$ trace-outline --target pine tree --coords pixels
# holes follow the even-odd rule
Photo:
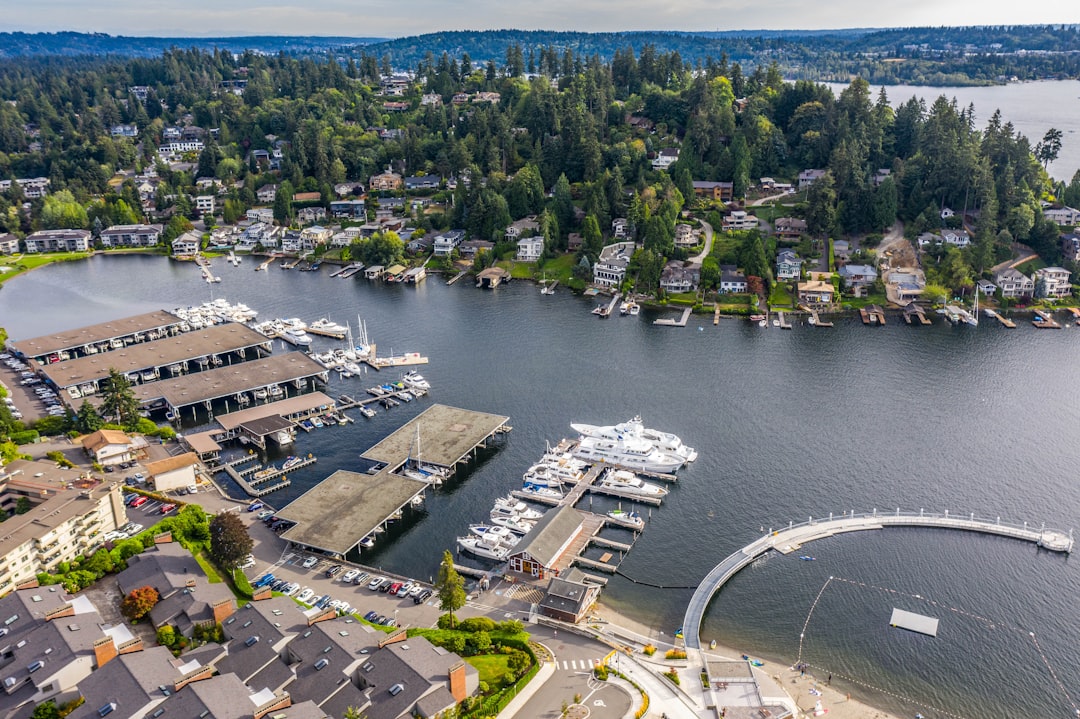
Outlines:
[[[131,388],[130,382],[125,375],[114,368],[110,368],[107,386],[104,392],[104,399],[101,406],[101,414],[106,420],[111,420],[129,430],[134,430],[137,426],[140,418],[139,411],[139,404]]]
[[[464,606],[467,596],[464,591],[464,580],[454,567],[453,557],[449,550],[445,550],[436,581],[435,586],[440,605],[440,609],[450,614],[452,627],[456,622],[453,614]]]

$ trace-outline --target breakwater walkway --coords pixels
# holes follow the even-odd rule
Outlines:
[[[701,650],[700,628],[706,608],[717,591],[738,572],[759,557],[772,550],[786,554],[798,549],[807,542],[849,532],[882,529],[886,527],[921,527],[953,529],[999,535],[1036,543],[1040,547],[1053,551],[1069,553],[1073,547],[1072,531],[1067,533],[1029,525],[1004,522],[999,519],[977,518],[973,515],[956,515],[948,513],[909,512],[881,513],[875,510],[871,513],[846,513],[839,518],[813,519],[797,524],[791,523],[785,528],[774,530],[724,559],[701,581],[691,598],[684,616],[683,629],[687,649]]]

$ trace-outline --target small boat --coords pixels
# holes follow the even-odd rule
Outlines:
[[[599,483],[599,487],[617,490],[625,493],[653,497],[662,497],[668,494],[668,490],[662,486],[644,481],[634,473],[626,470],[620,470],[609,468]]]
[[[620,508],[615,509],[607,512],[607,516],[614,520],[619,524],[632,525],[638,528],[643,528],[645,523],[640,514],[636,512],[628,512]]]
[[[746,660],[751,666],[760,667],[764,665],[764,662],[760,660],[751,658],[747,655],[743,654],[742,659]]]
[[[317,416],[315,416],[310,419],[310,421],[315,428],[321,428],[325,426],[321,418]]]
[[[358,408],[362,415],[367,418],[371,418],[376,415],[376,411],[367,406],[362,406]]]
[[[304,428],[310,430],[314,429],[315,427],[311,420],[305,419],[300,422],[300,425]]]
[[[274,440],[281,446],[292,443],[294,440],[293,434],[287,430],[280,430],[274,434]]]
[[[563,494],[557,490],[546,487],[539,487],[534,485],[524,484],[522,490],[524,493],[534,495],[540,497],[545,497],[555,499],[561,499]]]
[[[427,390],[430,389],[430,383],[420,374],[414,371],[410,371],[402,377],[402,382],[411,389],[416,388]]]
[[[372,548],[375,543],[374,537],[371,535],[369,535],[364,537],[360,540],[359,545],[364,548]]]
[[[285,461],[282,466],[282,470],[286,471],[300,464],[305,460],[297,456],[289,456]]]
[[[815,557],[806,555],[803,555],[798,558],[803,561],[815,561],[816,559]]]

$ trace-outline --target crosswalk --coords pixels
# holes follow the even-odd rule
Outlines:
[[[600,664],[602,660],[599,658],[590,660],[586,659],[576,660],[561,660],[561,669],[569,671],[590,671],[596,666]]]

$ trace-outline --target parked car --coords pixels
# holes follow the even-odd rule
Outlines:
[[[370,611],[364,615],[364,619],[369,622],[373,622],[378,616],[377,612],[373,611]]]
[[[391,594],[396,594],[398,589],[401,587],[401,583],[396,581],[388,584],[384,587],[380,587],[380,592]]]
[[[341,579],[341,583],[352,583],[356,577],[361,571],[357,569],[351,569],[344,573]]]
[[[146,478],[143,473],[136,473],[130,476],[130,480],[136,483],[140,483],[144,482]]]
[[[301,602],[309,603],[314,595],[314,591],[309,588],[305,587],[296,595],[296,599]]]
[[[129,506],[135,508],[140,507],[148,501],[148,497],[139,495]]]
[[[329,604],[331,600],[331,595],[325,594],[320,597],[313,605],[315,607],[321,609],[325,607]]]
[[[319,562],[318,558],[312,555],[307,557],[302,564],[302,568],[309,569],[315,566]]]
[[[373,578],[368,585],[368,589],[374,591],[378,589],[385,580],[383,577],[378,576]]]
[[[164,515],[169,513],[176,509],[177,505],[173,503],[163,504],[160,510],[160,514]]]
[[[251,567],[255,565],[256,561],[253,555],[249,554],[239,566],[240,569],[246,569]]]
[[[369,579],[369,574],[365,572],[360,572],[360,574],[354,579],[354,583],[358,585],[366,583]]]
[[[325,570],[325,576],[328,578],[332,578],[342,571],[343,568],[342,565],[332,565]]]
[[[248,512],[252,512],[257,511],[264,508],[265,505],[262,502],[256,501],[248,505],[247,510]]]
[[[257,519],[264,520],[274,515],[272,510],[265,510],[257,515]]]
[[[425,602],[432,596],[433,592],[429,589],[425,589],[418,595],[413,598],[414,604],[420,604]]]
[[[144,527],[143,525],[135,522],[129,522],[120,529],[125,532],[130,536],[133,536],[139,533]]]

